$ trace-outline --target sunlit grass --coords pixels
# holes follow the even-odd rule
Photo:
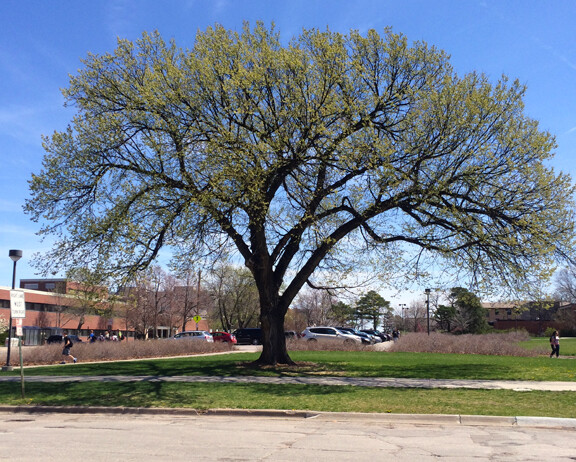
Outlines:
[[[90,383],[31,383],[26,385],[26,398],[22,400],[19,384],[0,383],[0,403],[14,405],[50,405],[144,407],[168,407],[191,408],[200,410],[217,408],[305,410],[335,412],[401,413],[414,414],[456,414],[518,416],[539,416],[576,418],[576,394],[572,392],[518,392],[507,390],[469,390],[373,388],[346,386],[293,385],[188,383],[142,382],[120,383]]]
[[[572,356],[576,357],[576,338],[560,338],[560,356]],[[518,343],[523,347],[529,349],[547,349],[548,353],[551,351],[549,342],[549,338],[534,338],[527,341],[522,342]]]

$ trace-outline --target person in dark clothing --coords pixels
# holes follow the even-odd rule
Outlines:
[[[62,353],[63,356],[69,358],[75,363],[77,362],[77,358],[72,355],[70,351],[73,345],[73,343],[69,337],[67,332],[66,331],[63,338],[64,340],[64,345]],[[62,360],[61,364],[66,364],[66,360]]]
[[[550,358],[551,358],[555,355],[558,359],[559,355],[559,351],[560,347],[559,342],[559,334],[557,330],[554,332],[550,338],[550,343],[552,350],[550,354]]]

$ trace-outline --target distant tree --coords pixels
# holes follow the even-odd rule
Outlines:
[[[77,329],[81,329],[85,322],[86,315],[95,315],[108,319],[113,316],[114,296],[110,294],[108,288],[103,280],[101,275],[84,267],[72,268],[67,272],[68,286],[68,290],[67,295],[72,296],[75,302],[67,308],[67,312],[76,316],[78,320]]]
[[[41,263],[45,271],[84,264],[105,268],[112,274],[131,274],[151,265],[163,247],[171,246],[177,254],[234,247],[253,276],[259,295],[263,345],[259,364],[292,363],[283,335],[285,314],[302,288],[328,273],[344,275],[373,261],[380,271],[420,275],[422,261],[434,262],[434,256],[478,282],[487,281],[516,287],[528,273],[547,272],[555,259],[574,254],[574,188],[568,175],[557,174],[546,165],[555,147],[554,138],[523,113],[524,86],[504,78],[493,84],[482,74],[455,75],[447,54],[421,42],[409,46],[406,38],[391,31],[341,34],[329,31],[305,30],[286,45],[275,30],[260,23],[236,33],[217,26],[197,34],[195,44],[185,49],[164,42],[158,33],[146,34],[137,43],[120,39],[114,54],[90,54],[64,93],[67,103],[78,110],[70,127],[44,140],[45,155],[42,172],[33,176],[26,211],[43,225],[40,235],[57,235],[56,245]]]
[[[370,321],[373,329],[377,329],[377,328],[381,321],[381,316],[386,316],[388,319],[392,314],[392,310],[390,306],[390,302],[385,300],[383,297],[376,292],[372,290],[360,297],[356,304],[355,311],[355,315],[356,319],[361,321],[360,324],[362,325],[364,320]]]
[[[306,318],[302,311],[294,308],[288,310],[286,317],[285,326],[286,330],[293,330],[300,333],[308,326]]]
[[[486,310],[483,308],[479,297],[465,288],[456,287],[451,289],[449,296],[451,306],[455,309],[456,313],[453,323],[457,325],[461,333],[472,333],[476,334],[485,332],[488,328],[486,316]]]
[[[342,301],[337,302],[332,304],[330,312],[330,318],[333,319],[334,323],[341,326],[345,326],[354,321],[355,311],[351,305],[347,304]]]
[[[123,290],[123,297],[128,306],[127,311],[127,323],[134,329],[138,336],[148,339],[151,333],[153,338],[159,338],[159,326],[168,326],[171,330],[177,318],[173,302],[175,279],[159,266],[154,266],[132,278],[131,285]]]
[[[426,330],[427,320],[426,318],[427,314],[427,310],[426,306],[423,302],[419,301],[414,301],[409,304],[406,314],[404,322],[406,330],[411,331],[418,332],[422,332]]]
[[[555,290],[557,299],[563,301],[571,303],[576,303],[576,264],[572,264],[559,270],[555,278]]]
[[[322,325],[330,324],[335,321],[332,312],[333,298],[328,291],[322,290],[308,289],[301,292],[294,303],[294,307],[300,311],[303,315],[305,317],[307,326]]]
[[[222,326],[223,330],[230,331],[239,328],[258,326],[259,301],[257,288],[249,271],[245,268],[240,268],[225,264],[221,264],[214,270],[208,283],[208,288],[213,300],[213,320]]]
[[[202,270],[196,272],[192,270],[181,273],[181,277],[177,279],[177,284],[174,288],[173,304],[176,312],[180,320],[180,328],[183,332],[188,329],[188,323],[192,321],[195,316],[207,315],[205,314],[212,309],[211,294],[202,287]]]
[[[455,320],[456,316],[456,307],[452,306],[439,305],[435,311],[434,316],[434,320],[439,328],[447,332],[451,332],[451,328]]]

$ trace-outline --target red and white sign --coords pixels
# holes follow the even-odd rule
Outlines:
[[[19,319],[15,319],[16,323],[16,336],[20,337],[23,336],[23,319],[21,318],[17,318]]]

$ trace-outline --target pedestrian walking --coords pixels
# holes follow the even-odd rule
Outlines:
[[[64,347],[62,353],[63,356],[72,359],[73,363],[77,363],[77,358],[72,355],[70,351],[73,345],[73,344],[72,340],[68,337],[68,332],[65,332],[63,339],[64,339]],[[66,364],[66,360],[62,360],[61,364]]]
[[[551,335],[550,339],[550,343],[552,351],[550,354],[550,358],[551,358],[555,355],[558,359],[559,355],[560,346],[559,343],[559,334],[557,330],[556,329],[552,335]]]

